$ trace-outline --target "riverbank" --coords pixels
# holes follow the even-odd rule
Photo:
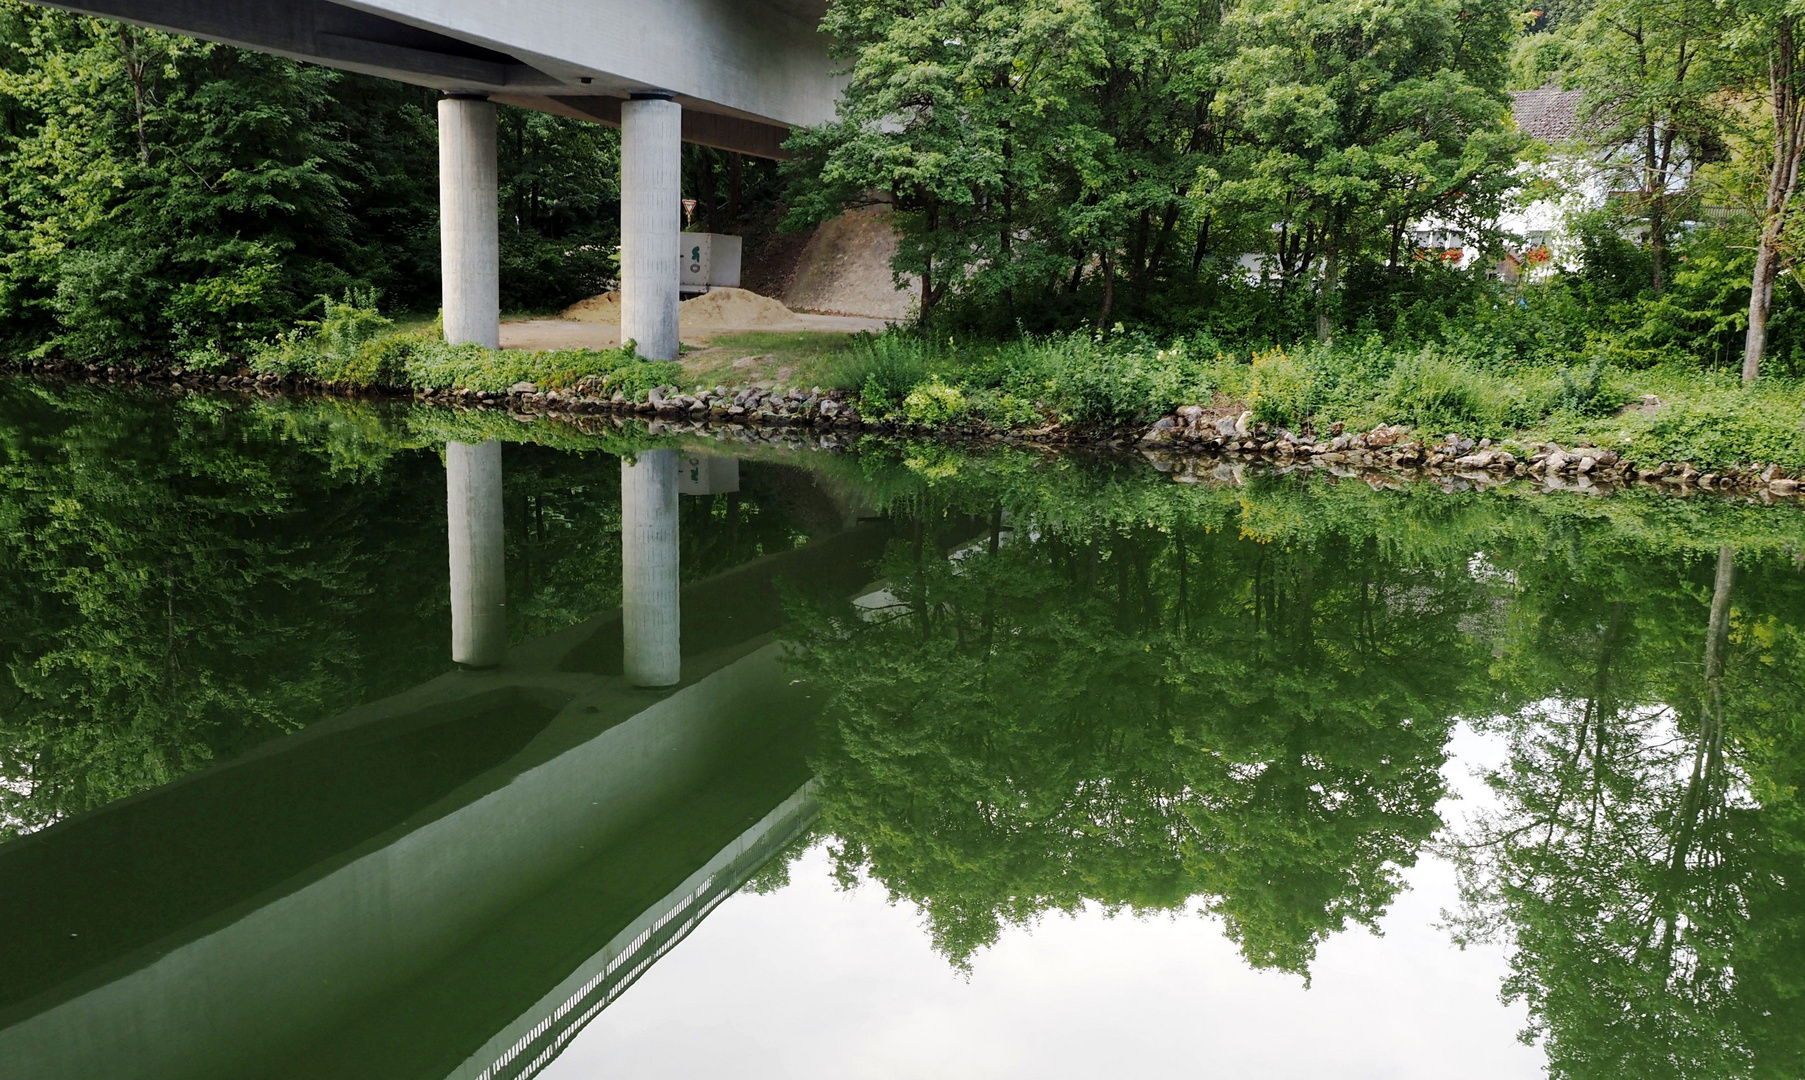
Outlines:
[[[1237,480],[1245,468],[1324,473],[1381,488],[1427,481],[1462,490],[1517,484],[1596,495],[1638,486],[1684,495],[1700,492],[1789,503],[1805,492],[1796,469],[1780,462],[1709,462],[1642,459],[1584,438],[1566,443],[1551,440],[1475,438],[1462,433],[1426,434],[1406,424],[1382,424],[1360,431],[1335,422],[1321,433],[1273,429],[1238,401],[1182,406],[1152,423],[1111,427],[1054,423],[1008,428],[970,420],[930,427],[896,415],[870,417],[860,395],[849,390],[774,386],[767,383],[683,391],[665,383],[629,395],[606,376],[581,376],[563,388],[519,382],[503,390],[428,387],[409,391],[337,385],[273,375],[221,374],[51,362],[24,366],[22,371],[52,379],[107,383],[146,382],[180,393],[228,391],[271,397],[297,395],[415,402],[522,423],[562,423],[588,435],[617,432],[630,423],[644,424],[653,436],[694,436],[749,445],[840,449],[865,441],[931,440],[955,447],[994,444],[1063,449],[1091,448],[1136,453],[1179,482]]]

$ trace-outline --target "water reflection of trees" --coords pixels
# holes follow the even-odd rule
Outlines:
[[[1556,1077],[1794,1077],[1805,1073],[1805,840],[1796,787],[1805,753],[1800,630],[1805,591],[1795,566],[1744,559],[1725,548],[1712,559],[1661,558],[1617,550],[1571,560],[1521,560],[1522,585],[1499,667],[1519,705],[1496,725],[1511,747],[1508,762],[1489,776],[1499,807],[1478,818],[1458,846],[1464,881],[1463,934],[1507,941],[1513,960],[1505,995],[1526,1002]]]
[[[445,478],[435,442],[412,448],[379,425],[353,425],[334,403],[238,408],[214,399],[4,381],[0,391],[0,839],[162,783],[352,705],[414,686],[449,667]],[[533,638],[619,605],[619,465],[600,448],[586,455],[516,443],[503,456],[512,640]],[[749,470],[743,492],[683,502],[684,576],[703,577],[840,524],[799,470]]]
[[[812,608],[796,622],[801,666],[835,697],[820,763],[825,821],[843,879],[866,874],[925,910],[938,947],[962,964],[1009,926],[1092,902],[1111,908],[1176,911],[1196,899],[1221,917],[1251,964],[1304,971],[1318,943],[1348,923],[1372,923],[1396,894],[1399,874],[1436,832],[1443,748],[1453,716],[1487,717],[1510,751],[1490,779],[1497,803],[1446,844],[1463,870],[1458,936],[1503,940],[1513,960],[1505,996],[1525,1002],[1557,1077],[1805,1076],[1805,819],[1797,795],[1805,770],[1805,581],[1783,544],[1699,551],[1700,533],[1756,535],[1773,521],[1714,507],[1618,504],[1590,517],[1563,504],[1510,510],[1451,500],[1441,509],[1344,499],[1314,520],[1292,492],[1250,490],[1231,506],[1202,491],[1178,514],[1144,501],[1144,524],[1005,530],[996,516],[947,558],[948,521],[923,513],[914,542],[893,547],[882,570],[896,603],[877,612]],[[1242,534],[1251,520],[1295,524]]]
[[[882,569],[897,603],[875,613],[813,608],[797,624],[805,669],[834,695],[835,727],[819,760],[826,826],[837,836],[840,873],[868,872],[927,911],[938,948],[962,964],[1008,925],[1089,902],[1144,911],[1178,909],[1201,897],[1255,965],[1305,972],[1319,942],[1351,922],[1372,925],[1399,889],[1399,874],[1435,830],[1449,718],[1484,701],[1485,645],[1461,627],[1491,610],[1492,590],[1464,567],[1412,567],[1381,557],[1377,543],[1325,533],[1306,543],[1252,543],[1225,526],[1006,534],[995,515],[977,542],[950,559],[939,557],[937,523],[917,522],[915,540],[893,546]]]
[[[50,390],[9,380],[0,396],[0,701],[0,830],[33,827],[157,784],[350,703],[363,691],[393,686],[443,666],[444,554],[419,544],[421,523],[443,536],[443,474],[429,458],[401,457],[378,470],[341,462],[261,428],[252,417],[205,400],[176,404],[150,396]]]

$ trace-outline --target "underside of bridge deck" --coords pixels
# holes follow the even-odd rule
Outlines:
[[[763,157],[779,157],[789,128],[830,119],[840,84],[823,38],[815,30],[824,6],[821,0],[666,0],[657,4],[624,0],[545,0],[533,5],[498,5],[477,0],[388,0],[340,3],[327,0],[76,0],[49,5],[456,93],[481,94],[507,104],[618,126],[623,103],[636,93],[669,93],[684,109],[683,140]]]

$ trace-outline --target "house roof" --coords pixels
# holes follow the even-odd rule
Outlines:
[[[1579,127],[1578,114],[1582,91],[1564,91],[1549,86],[1541,89],[1511,92],[1514,99],[1513,113],[1516,124],[1527,135],[1551,144],[1564,142],[1577,135]]]

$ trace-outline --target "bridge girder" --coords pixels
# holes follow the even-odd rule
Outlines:
[[[617,126],[622,102],[634,93],[669,92],[683,107],[684,141],[778,159],[790,127],[830,120],[841,83],[816,25],[823,9],[820,0],[543,0],[499,4],[490,0],[115,0],[56,0],[51,6],[454,93],[482,93],[501,103]]]

